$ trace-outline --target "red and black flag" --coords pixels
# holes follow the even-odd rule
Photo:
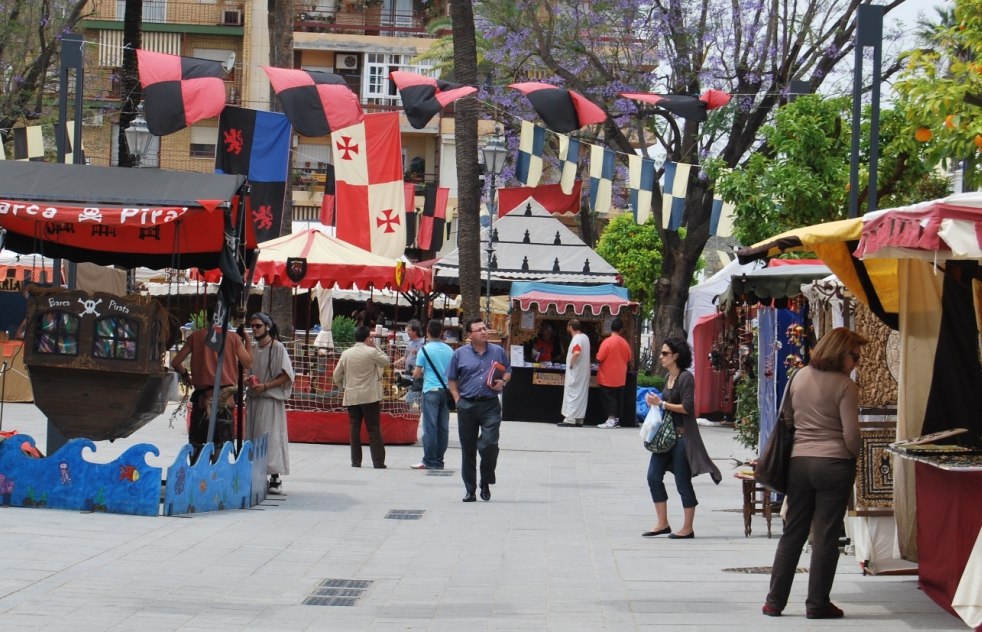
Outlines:
[[[399,91],[406,116],[411,126],[416,129],[421,129],[444,107],[456,100],[477,92],[476,87],[451,83],[414,73],[402,71],[392,71],[389,78],[394,82]]]
[[[251,217],[257,241],[261,243],[280,236],[287,177],[292,130],[289,122],[283,114],[239,108],[230,106],[223,111],[220,118],[218,132],[219,149],[216,156],[216,172],[246,176],[251,187],[250,202]]]
[[[650,93],[630,93],[622,92],[618,94],[623,97],[652,104],[664,109],[684,119],[696,122],[705,122],[708,117],[707,111],[721,107],[729,102],[731,97],[728,93],[715,90],[710,90],[699,97],[680,95],[662,95]]]
[[[224,73],[221,62],[145,51],[137,50],[140,79],[143,90],[145,107],[144,113],[149,131],[156,136],[163,136],[179,131],[201,120],[220,115],[225,105],[226,95],[223,81]]]
[[[280,100],[284,112],[296,131],[305,137],[320,137],[328,135],[333,131],[361,123],[365,117],[357,96],[348,86],[343,77],[330,73],[263,66],[273,88]]]
[[[598,106],[580,94],[543,83],[528,82],[512,84],[508,86],[524,93],[549,130],[559,133],[569,133],[590,124],[603,123],[607,117],[606,113]]]
[[[417,242],[420,249],[437,251],[441,249],[443,245],[447,206],[449,195],[449,189],[445,187],[437,187],[433,184],[428,184],[425,190],[425,198],[423,212],[420,218]]]

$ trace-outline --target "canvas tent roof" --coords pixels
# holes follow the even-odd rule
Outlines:
[[[757,270],[743,274],[734,275],[729,288],[720,295],[720,304],[727,308],[738,298],[745,297],[749,303],[798,296],[801,292],[801,285],[828,276],[831,270],[825,265],[803,265],[799,266],[782,266]]]
[[[191,266],[209,269],[217,267],[224,242],[224,211],[245,181],[245,176],[175,172],[157,169],[130,169],[35,162],[2,161],[0,165],[0,226],[7,230],[5,248],[25,254],[37,252],[49,257],[62,257],[72,261],[154,268]],[[255,247],[255,240],[249,222],[246,239],[248,248]]]
[[[498,234],[495,246],[496,267],[492,272],[492,282],[500,284],[515,281],[538,281],[563,284],[616,284],[619,280],[618,271],[602,258],[559,220],[534,199],[530,199],[493,223],[492,233]],[[436,282],[456,283],[459,275],[459,250],[455,250],[432,265]],[[487,269],[485,250],[488,237],[488,228],[481,231],[482,249],[481,262],[483,279]]]

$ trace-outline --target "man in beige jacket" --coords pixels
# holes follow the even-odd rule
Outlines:
[[[344,392],[343,405],[347,407],[350,424],[351,467],[361,467],[362,457],[361,434],[362,419],[366,427],[370,441],[370,450],[374,467],[378,469],[385,469],[385,451],[380,424],[380,403],[383,397],[383,392],[378,369],[388,366],[390,361],[387,355],[376,346],[367,327],[360,326],[355,329],[355,345],[343,352],[334,370],[333,379],[335,384],[343,386]]]

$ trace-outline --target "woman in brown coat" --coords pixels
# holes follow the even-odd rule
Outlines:
[[[692,354],[688,343],[683,338],[669,338],[661,348],[660,363],[669,373],[662,398],[650,392],[645,398],[649,406],[658,406],[665,412],[670,412],[677,439],[671,451],[661,454],[651,453],[647,478],[658,520],[654,528],[641,535],[648,537],[667,534],[672,539],[694,539],[693,523],[697,502],[691,478],[708,472],[715,483],[719,484],[722,478],[718,469],[712,462],[704,446],[696,419],[694,403],[694,376],[686,370],[692,363]],[[668,523],[667,510],[667,493],[663,480],[666,471],[673,471],[684,510],[684,523],[681,529],[673,533]]]
[[[789,471],[787,496],[788,508],[786,524],[775,555],[769,592],[762,610],[766,616],[780,616],[787,603],[797,564],[810,530],[813,534],[805,617],[811,619],[841,618],[844,612],[829,601],[839,556],[838,536],[855,480],[857,458],[860,448],[858,417],[858,388],[850,375],[859,362],[861,346],[868,342],[865,338],[845,328],[837,328],[825,335],[815,347],[810,364],[794,375],[788,390],[785,415],[789,415],[796,430]]]

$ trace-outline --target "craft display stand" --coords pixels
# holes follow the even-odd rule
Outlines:
[[[781,502],[771,502],[772,492],[756,482],[755,478],[751,475],[737,473],[733,475],[742,481],[744,525],[745,529],[745,537],[750,537],[752,530],[752,516],[761,514],[767,522],[767,538],[772,538],[772,517],[775,510],[780,511]]]

